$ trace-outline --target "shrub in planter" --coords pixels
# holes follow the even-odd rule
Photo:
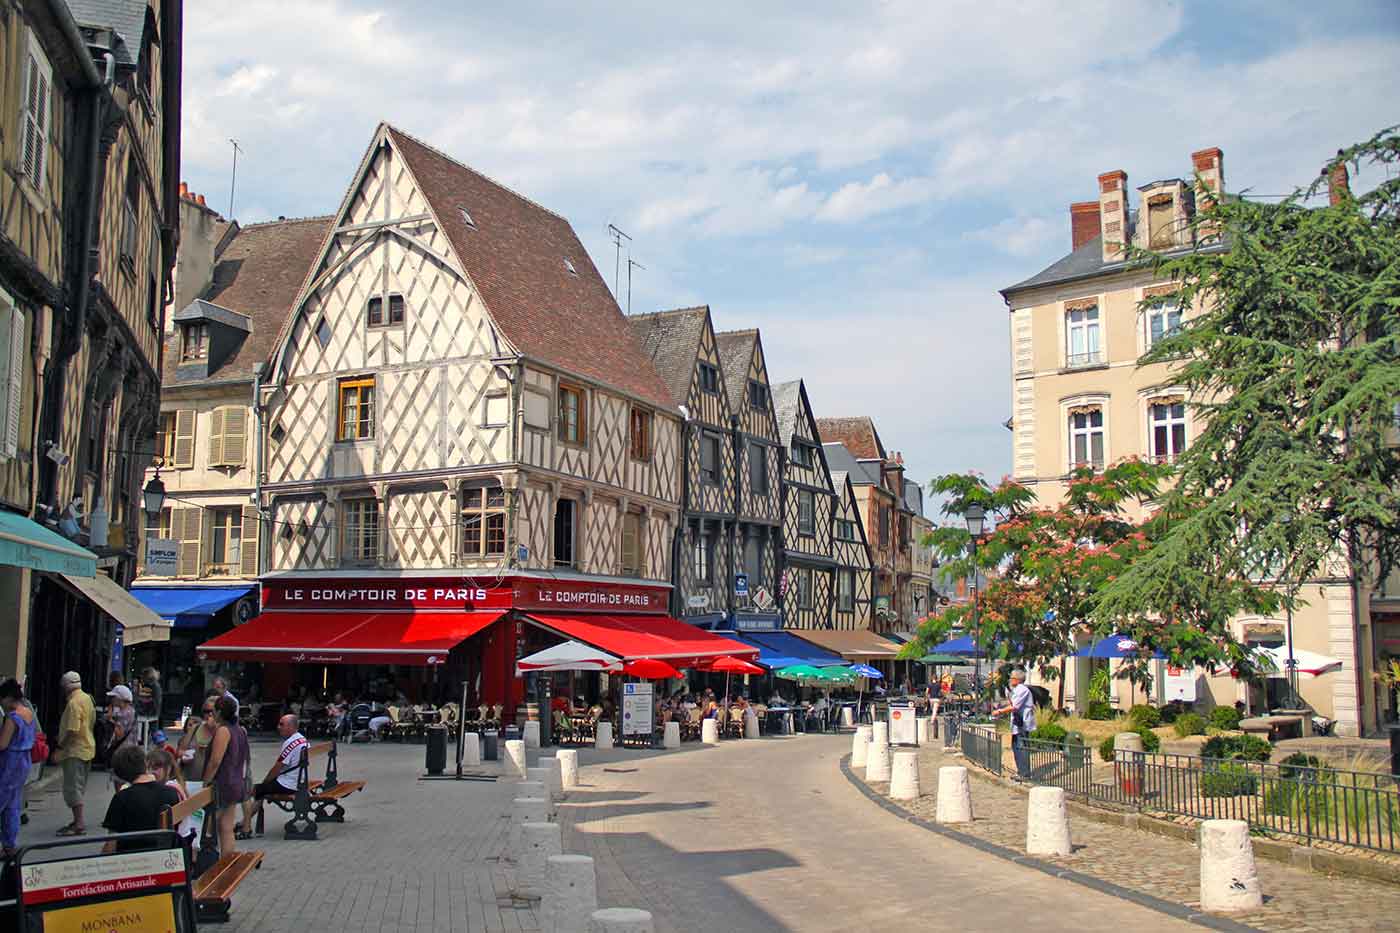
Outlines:
[[[1108,721],[1115,717],[1112,706],[1106,701],[1095,700],[1089,702],[1085,716],[1087,719],[1099,721]]]
[[[1141,726],[1149,729],[1157,727],[1162,721],[1162,716],[1159,710],[1149,705],[1143,704],[1133,705],[1129,713],[1129,720],[1135,726]]]
[[[1203,717],[1193,712],[1185,712],[1178,716],[1172,726],[1177,736],[1183,738],[1194,735],[1204,735],[1206,731],[1206,723]]]
[[[1203,772],[1200,779],[1200,792],[1202,797],[1229,797],[1254,794],[1257,788],[1257,778],[1246,766],[1237,764],[1222,764],[1217,767]]]
[[[1046,723],[1040,725],[1029,734],[1031,739],[1059,744],[1064,742],[1068,732],[1064,727],[1054,723]]]
[[[1200,754],[1202,758],[1225,759],[1233,759],[1249,761],[1268,761],[1272,752],[1272,745],[1267,741],[1252,735],[1216,735],[1207,740],[1202,746]]]
[[[1101,742],[1098,750],[1099,756],[1104,762],[1110,762],[1114,760],[1114,736],[1109,736]]]
[[[1209,717],[1209,724],[1223,730],[1231,730],[1238,729],[1242,716],[1240,712],[1232,706],[1218,706],[1211,710]]]

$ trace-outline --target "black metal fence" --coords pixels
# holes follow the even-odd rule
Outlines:
[[[983,769],[998,775],[1002,774],[1003,749],[1001,737],[994,725],[963,722],[958,731],[962,754]]]
[[[1327,841],[1387,852],[1400,851],[1400,777],[1319,767],[1167,754],[1120,753],[1113,763],[1094,764],[1090,747],[1033,740],[1028,743],[1033,782],[1063,788],[1068,795],[1102,804],[1152,813],[1207,819],[1240,819],[1255,829],[1298,838],[1306,842]],[[962,727],[964,756],[993,773],[1001,774],[1000,742],[993,732],[989,739],[985,728]],[[990,751],[990,741],[996,740],[996,751]]]

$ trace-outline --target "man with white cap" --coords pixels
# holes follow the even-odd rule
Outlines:
[[[62,675],[61,684],[66,696],[66,705],[60,721],[58,746],[54,754],[54,760],[61,763],[63,772],[63,796],[65,804],[72,810],[73,818],[69,824],[58,831],[58,835],[67,836],[85,835],[86,831],[84,820],[84,797],[88,775],[96,749],[94,733],[95,709],[92,697],[81,689],[81,676],[74,670]]]

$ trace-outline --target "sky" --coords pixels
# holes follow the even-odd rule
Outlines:
[[[1123,168],[1131,184],[1189,175],[1192,150],[1223,148],[1226,189],[1274,197],[1311,181],[1329,154],[1400,120],[1400,3],[1147,2],[1143,0],[736,3],[532,2],[510,5],[323,0],[215,2],[187,0],[182,177],[217,210],[228,214],[233,145],[240,144],[234,214],[242,223],[334,212],[378,122],[386,120],[567,217],[610,283],[616,260],[609,223],[631,235],[633,313],[708,303],[719,330],[759,326],[773,382],[803,378],[818,416],[871,415],[887,449],[901,451],[911,480],[976,469],[995,481],[1011,468],[1009,320],[999,289],[1029,276],[1070,251],[1069,203],[1096,197],[1096,175]],[[629,304],[624,251],[619,303]]]

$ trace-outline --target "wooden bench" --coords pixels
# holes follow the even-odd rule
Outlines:
[[[367,786],[365,781],[339,781],[337,771],[337,753],[336,744],[334,740],[303,747],[297,771],[297,786],[295,791],[267,796],[263,799],[294,815],[284,826],[284,839],[315,840],[318,836],[317,825],[324,822],[345,823],[342,800]],[[311,760],[318,757],[326,757],[325,779],[314,781],[309,779],[309,765]],[[260,809],[258,821],[258,833],[263,831],[263,817]]]
[[[232,895],[250,873],[261,866],[265,854],[260,851],[247,851],[233,854],[221,855],[215,863],[207,868],[191,883],[196,909],[197,918],[200,923],[220,923],[228,921]],[[217,836],[214,828],[216,808],[213,787],[206,787],[173,807],[162,810],[160,824],[162,829],[175,830],[179,823],[203,808],[208,810],[203,826],[201,846],[217,851]]]

